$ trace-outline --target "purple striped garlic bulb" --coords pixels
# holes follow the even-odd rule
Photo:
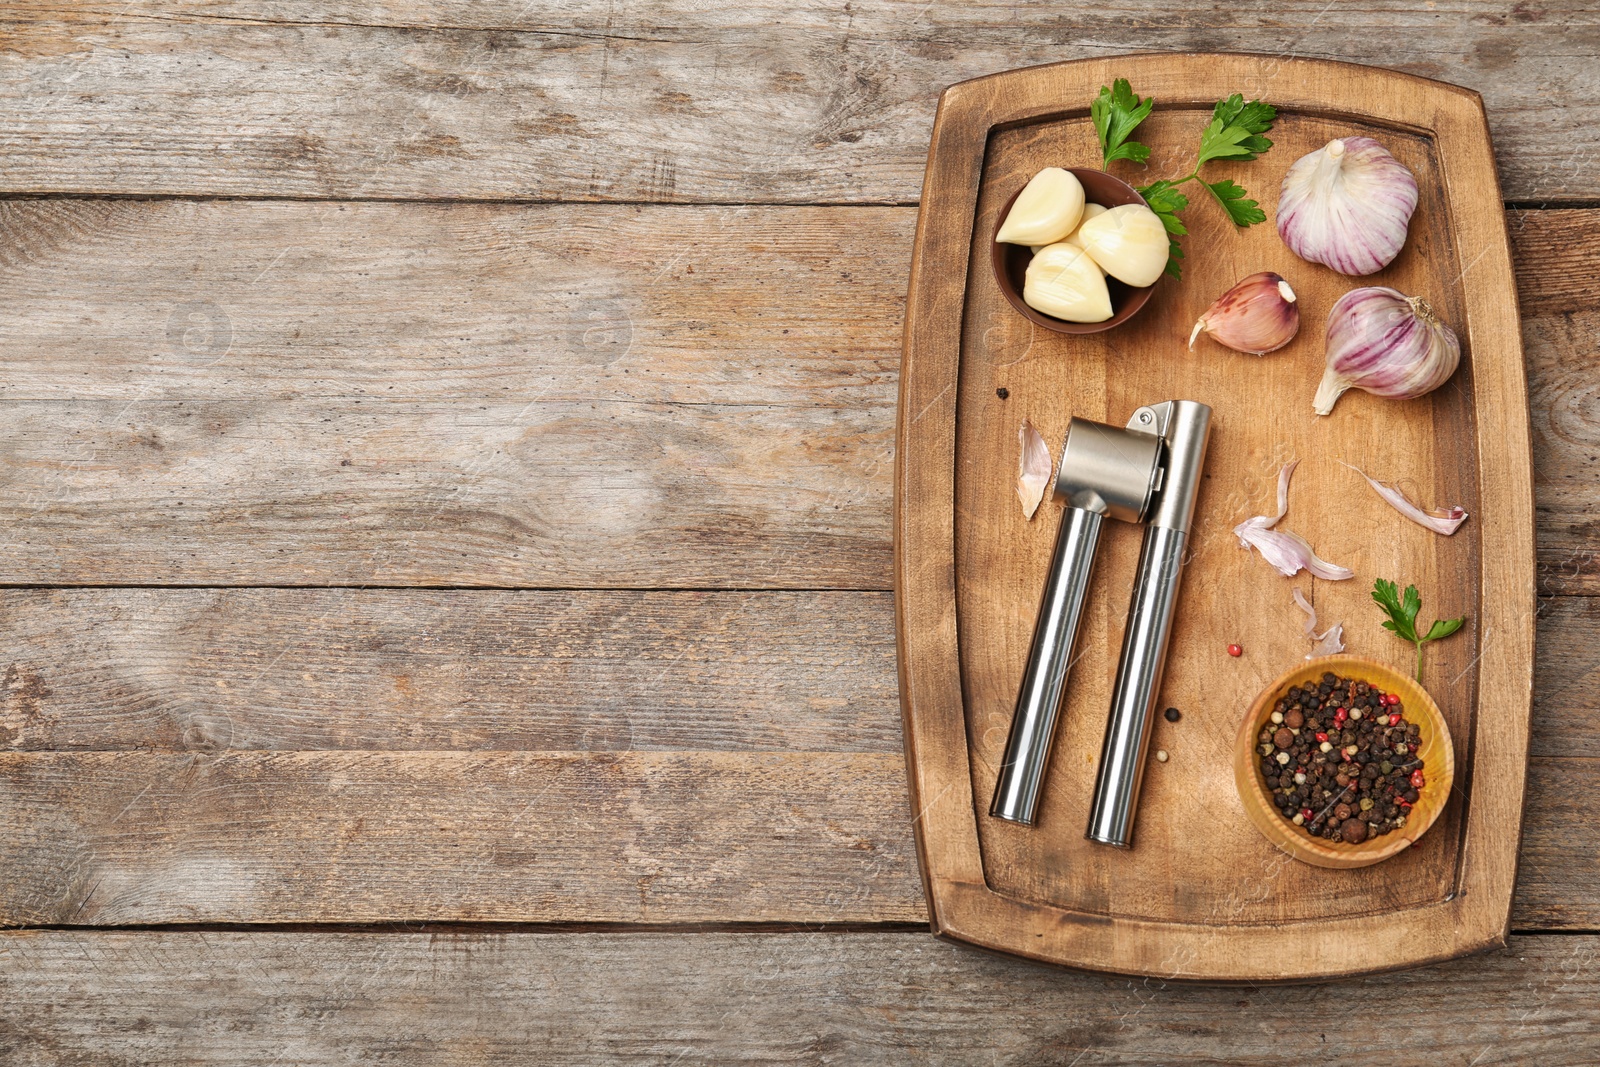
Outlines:
[[[1428,393],[1448,380],[1460,364],[1460,348],[1457,336],[1421,298],[1407,296],[1389,287],[1358,288],[1342,296],[1329,312],[1325,342],[1326,370],[1313,401],[1318,415],[1328,415],[1343,392],[1353,387],[1387,398],[1414,398]]]
[[[1408,223],[1418,203],[1418,186],[1412,173],[1375,139],[1358,136],[1331,140],[1327,145],[1299,159],[1290,168],[1282,184],[1277,221],[1279,234],[1288,248],[1303,259],[1328,266],[1339,273],[1353,276],[1368,275],[1385,267],[1399,254],[1406,240]]]

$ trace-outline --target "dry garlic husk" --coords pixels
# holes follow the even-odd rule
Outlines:
[[[1454,331],[1440,320],[1425,301],[1383,286],[1353,289],[1338,300],[1329,313],[1326,338],[1326,371],[1314,398],[1314,409],[1318,415],[1328,415],[1343,392],[1353,387],[1387,398],[1407,399],[1424,395],[1446,382],[1459,365],[1460,347]]]
[[[1253,516],[1232,529],[1244,549],[1254,549],[1283,576],[1292,577],[1304,568],[1314,576],[1327,580],[1345,580],[1355,576],[1352,570],[1321,559],[1303,538],[1289,531],[1275,528],[1287,512],[1290,481],[1299,461],[1295,459],[1286,464],[1280,471],[1277,489],[1277,513],[1271,516]]]
[[[1106,273],[1136,288],[1151,285],[1162,275],[1168,263],[1170,240],[1160,218],[1142,203],[1114,207],[1084,222],[1077,230],[1077,241]]]
[[[1413,174],[1377,141],[1367,136],[1336,139],[1292,164],[1283,182],[1278,209],[1278,232],[1288,248],[1303,259],[1327,266],[1345,275],[1367,275],[1382,269],[1396,257],[1406,241],[1407,227],[1418,201],[1418,187]]]
[[[1103,322],[1113,314],[1105,274],[1083,249],[1067,243],[1057,243],[1045,247],[1031,259],[1026,271],[1023,299],[1027,305],[1046,314],[1066,321],[1082,323]]]
[[[1052,167],[1042,170],[1032,178],[1014,202],[996,236],[997,242],[1041,246],[1056,243],[1073,232],[1081,220],[1085,199],[1083,187],[1076,177],[1067,170]]]
[[[1280,349],[1296,336],[1300,319],[1296,295],[1285,279],[1273,272],[1258,272],[1242,280],[1216,300],[1197,321],[1189,339],[1190,350],[1202,330],[1228,348],[1248,354],[1261,355]]]
[[[1082,246],[1079,236],[1083,223],[1104,213],[1109,209],[1101,205],[1092,203],[1086,203],[1083,208],[1082,216],[1077,229],[1071,234],[1063,238],[1061,242],[1073,245],[1081,248]],[[1036,253],[1046,246],[1038,245],[1031,248],[1032,252]]]
[[[1028,419],[1024,418],[1019,428],[1019,470],[1017,482],[1017,491],[1026,519],[1031,520],[1043,498],[1050,481],[1053,468],[1053,461],[1044,438]]]

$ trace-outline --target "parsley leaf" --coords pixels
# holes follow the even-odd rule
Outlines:
[[[1273,143],[1263,135],[1270,130],[1276,117],[1276,108],[1259,100],[1245,101],[1242,94],[1236,93],[1214,105],[1212,119],[1203,132],[1194,170],[1183,178],[1158,180],[1137,190],[1161,220],[1169,238],[1169,258],[1165,273],[1180,279],[1183,254],[1176,239],[1188,232],[1178,217],[1190,200],[1176,188],[1189,181],[1200,180],[1237,226],[1245,227],[1266,221],[1266,214],[1244,189],[1229,179],[1209,183],[1199,178],[1202,165],[1214,159],[1253,160],[1270,149]],[[1128,139],[1150,113],[1155,101],[1135,96],[1127,79],[1115,79],[1111,86],[1102,86],[1096,99],[1091,102],[1090,114],[1100,142],[1105,167],[1119,159],[1144,164],[1152,151],[1148,146]]]
[[[1176,279],[1181,279],[1181,265],[1177,262],[1184,257],[1176,238],[1189,233],[1177,214],[1189,205],[1187,196],[1176,191],[1173,182],[1163,179],[1139,188],[1138,191],[1162,223],[1169,236],[1169,257],[1165,272]]]
[[[1127,139],[1138,125],[1149,115],[1154,104],[1153,98],[1141,100],[1134,94],[1127,79],[1116,79],[1111,87],[1102,86],[1098,97],[1091,103],[1090,114],[1101,144],[1105,167],[1118,159],[1126,159],[1136,163],[1144,163],[1150,153],[1150,147]]]
[[[1212,121],[1202,133],[1198,165],[1213,159],[1253,160],[1271,148],[1273,142],[1261,135],[1270,130],[1276,115],[1275,108],[1260,101],[1245,102],[1241,94],[1236,93],[1215,105]]]
[[[1234,223],[1239,226],[1245,227],[1266,221],[1266,215],[1260,208],[1257,201],[1249,198],[1246,190],[1230,180],[1224,179],[1214,183],[1203,182],[1227,212]]]
[[[1466,621],[1466,617],[1434,621],[1424,636],[1419,637],[1416,628],[1416,621],[1420,608],[1420,597],[1415,585],[1408,585],[1402,597],[1395,582],[1378,578],[1371,596],[1390,618],[1381,624],[1386,629],[1413,643],[1417,647],[1416,670],[1417,681],[1421,680],[1422,646],[1428,642],[1450,636],[1460,630]]]

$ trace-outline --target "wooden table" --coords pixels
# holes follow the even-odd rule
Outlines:
[[[1589,1063],[1600,1057],[1600,760],[1597,313],[1600,290],[1600,18],[1558,6],[1433,2],[1352,9],[1278,0],[1205,10],[1134,0],[1098,7],[818,0],[773,4],[203,0],[72,5],[23,0],[0,11],[0,654],[0,964],[0,1059],[7,1063],[428,1064],[645,1062],[1294,1062]],[[1312,990],[1202,988],[1065,973],[935,941],[926,933],[901,753],[890,582],[890,480],[900,322],[924,154],[937,90],[954,80],[1035,62],[1149,49],[1245,49],[1380,63],[1476,87],[1488,103],[1516,247],[1534,416],[1542,594],[1529,802],[1511,947],[1488,957]]]

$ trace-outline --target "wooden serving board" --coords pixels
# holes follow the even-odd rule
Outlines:
[[[1037,67],[957,84],[942,95],[930,149],[906,317],[896,476],[896,582],[902,701],[917,836],[934,931],[956,939],[1071,966],[1167,978],[1252,981],[1327,977],[1414,966],[1505,942],[1522,815],[1536,602],[1528,409],[1510,256],[1484,111],[1475,92],[1394,72],[1329,62],[1239,55],[1134,55]],[[1014,494],[1020,421],[1030,417],[1058,456],[1072,414],[1121,425],[1137,406],[1181,397],[1213,406],[1213,431],[1160,703],[1182,709],[1180,723],[1158,721],[1151,748],[1171,753],[1148,767],[1131,851],[1086,842],[1084,832],[1141,529],[1107,521],[1037,828],[999,822],[986,815],[1061,509],[1049,500],[1026,522]],[[1327,624],[1343,621],[1348,651],[1407,668],[1412,647],[1384,631],[1368,593],[1379,576],[1420,587],[1424,619],[1469,614],[1463,634],[1428,647],[1424,679],[1454,731],[1458,779],[1442,818],[1414,849],[1368,869],[1325,870],[1299,864],[1275,849],[1248,822],[1233,787],[1231,749],[1239,721],[1260,689],[1309,650],[1290,591],[1298,584]],[[1236,91],[1278,106],[1271,153],[1256,162],[1207,165],[1208,179],[1234,178],[1262,203],[1269,223],[1238,231],[1199,190],[1186,214],[1184,280],[1163,279],[1141,316],[1103,335],[1065,337],[1035,327],[1006,304],[990,271],[989,244],[1000,206],[1040,167],[1099,165],[1088,105],[1101,86],[1120,76],[1158,103],[1136,137],[1154,149],[1146,169],[1119,162],[1112,171],[1135,183],[1187,172],[1212,103]],[[1404,252],[1383,273],[1356,280],[1299,260],[1281,244],[1274,223],[1281,179],[1292,162],[1338,135],[1374,135],[1415,173],[1422,193]],[[1327,418],[1313,415],[1327,310],[1340,295],[1361,285],[1387,285],[1428,299],[1463,340],[1463,363],[1451,382],[1426,398],[1392,402],[1351,390]],[[1302,331],[1290,346],[1263,359],[1232,353],[1205,339],[1186,350],[1189,328],[1216,295],[1259,269],[1281,272],[1300,295]],[[1280,576],[1230,533],[1247,516],[1273,513],[1276,475],[1289,458],[1300,459],[1285,525],[1358,576],[1344,583]],[[1426,504],[1462,504],[1472,516],[1453,538],[1403,520],[1340,460],[1407,487]]]

